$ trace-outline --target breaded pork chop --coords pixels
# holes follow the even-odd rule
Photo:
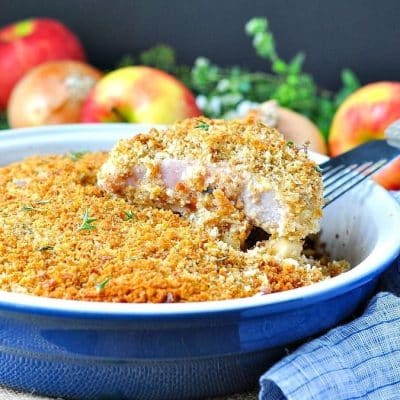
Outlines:
[[[279,132],[254,119],[229,121],[195,118],[182,121],[165,130],[152,129],[149,133],[138,135],[128,140],[119,141],[98,173],[98,184],[106,191],[121,196],[138,205],[168,208],[187,217],[192,221],[203,226],[217,237],[238,249],[242,245],[253,227],[259,227],[272,235],[272,239],[282,238],[297,243],[308,234],[318,232],[323,201],[321,177],[314,162],[308,159],[306,152],[285,141]]]

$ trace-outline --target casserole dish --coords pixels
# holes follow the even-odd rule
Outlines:
[[[326,208],[322,223],[322,236],[334,258],[346,258],[351,264],[353,269],[336,277],[310,286],[268,295],[241,299],[192,303],[154,304],[126,304],[61,300],[0,291],[0,384],[31,392],[73,399],[174,399],[201,398],[241,391],[253,386],[261,373],[284,354],[287,345],[324,331],[346,318],[367,299],[374,289],[380,274],[390,265],[400,251],[400,212],[397,204],[386,191],[371,182],[367,182]],[[34,154],[67,153],[73,151],[109,150],[116,140],[149,130],[150,126],[122,124],[61,126],[5,131],[0,134],[0,165],[6,165]],[[313,155],[317,161],[322,161],[321,156]]]

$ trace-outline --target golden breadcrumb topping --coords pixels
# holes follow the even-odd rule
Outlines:
[[[114,197],[102,191],[96,184],[96,174],[108,155],[104,153],[94,153],[81,156],[36,156],[0,169],[0,289],[56,298],[116,302],[164,302],[222,300],[291,289],[320,281],[343,271],[348,266],[346,262],[321,262],[308,258],[280,260],[256,248],[247,252],[240,251],[215,238],[207,231],[171,211],[134,205],[121,198]],[[211,157],[215,157],[234,143],[222,143],[222,137],[229,139],[221,130],[220,139],[213,138],[200,149],[193,148],[193,156],[201,157],[205,148],[214,148]],[[278,141],[278,144],[293,161],[292,169],[296,171],[298,153]],[[254,139],[260,148],[267,149],[272,145]],[[262,169],[262,162],[254,160],[251,168]],[[312,163],[307,169],[312,177]],[[267,134],[275,135],[273,130]]]
[[[318,232],[323,202],[321,177],[315,163],[307,157],[306,150],[286,142],[278,131],[253,118],[231,121],[206,119],[202,117],[182,121],[164,130],[153,129],[147,134],[143,134],[118,142],[98,175],[99,184],[106,190],[126,198],[135,204],[164,208],[169,205],[177,209],[181,208],[201,225],[213,230],[216,226],[221,231],[221,238],[235,247],[240,247],[253,225],[260,226],[275,237],[283,237],[293,241],[302,239],[309,234]],[[256,204],[263,193],[270,191],[275,197],[281,214],[279,222],[262,222],[252,210],[244,214],[242,201],[238,191],[243,191],[243,183],[249,192],[245,197]],[[162,164],[169,160],[183,160],[191,166],[192,176],[177,184],[173,191],[167,188],[160,177]],[[214,170],[215,186],[223,190],[210,192],[206,177]]]

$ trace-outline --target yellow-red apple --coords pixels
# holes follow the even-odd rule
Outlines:
[[[327,154],[327,146],[323,138],[322,134],[314,123],[306,117],[288,108],[280,107],[275,100],[269,100],[256,106],[252,106],[246,115],[256,117],[268,125],[274,127],[284,136],[287,141],[292,141],[296,144],[301,146],[307,144],[310,150],[323,154]]]
[[[34,67],[47,61],[56,60],[65,60],[67,59],[81,61],[85,61],[85,55],[78,38],[71,31],[58,21],[41,17],[40,19],[29,19],[6,26],[0,30],[0,109],[5,109],[11,92],[16,83],[21,79],[24,74]]]
[[[184,118],[202,115],[196,104],[195,97],[185,85],[172,76],[160,70],[142,66],[133,66],[119,69],[109,73],[98,82],[84,104],[81,118],[81,122],[115,122],[120,121],[168,124]]]
[[[374,180],[378,183],[384,187],[389,190],[400,190],[400,158],[396,158],[395,160],[376,174],[374,176]]]
[[[291,141],[299,145],[308,144],[310,150],[323,154],[327,154],[327,147],[325,142],[321,133],[314,123],[304,116],[287,108],[279,107],[278,114],[277,128],[284,136],[286,140]]]
[[[329,148],[331,156],[335,156],[367,141],[377,139],[382,139],[384,136],[384,132],[388,125],[400,118],[400,82],[377,82],[362,87],[347,98],[339,108],[335,116],[331,127],[329,139]],[[393,189],[400,186],[400,162],[397,161],[385,168],[375,176],[375,180],[388,189]]]
[[[10,127],[15,128],[53,124],[74,123],[79,122],[83,103],[91,90],[102,75],[100,71],[85,63],[76,61],[62,60],[64,61],[52,61],[39,65],[26,74],[17,84],[14,88],[8,103],[7,114]]]

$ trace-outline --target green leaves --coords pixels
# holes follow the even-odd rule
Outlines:
[[[96,226],[92,224],[98,219],[94,218],[91,218],[89,215],[89,209],[87,208],[84,213],[83,216],[83,220],[81,226],[77,229],[82,230],[92,230],[96,229]]]
[[[275,41],[273,36],[268,34],[262,33],[257,33],[253,38],[253,47],[255,48],[256,52],[260,57],[268,59],[276,59]]]
[[[352,93],[360,87],[360,83],[357,77],[352,71],[348,69],[344,69],[341,74],[342,87],[336,94],[334,98],[334,103],[337,108],[351,93]]]
[[[138,57],[134,57],[129,54],[123,56],[116,66],[117,68],[121,68],[130,66],[135,65],[143,65],[163,70],[167,72],[172,73],[178,75],[183,72],[180,66],[176,64],[176,59],[175,52],[171,47],[164,44],[159,44],[154,46],[147,50],[140,53]]]
[[[30,212],[32,211],[36,211],[37,209],[38,208],[34,206],[33,203],[31,204],[24,204],[21,208],[22,211]],[[44,205],[49,203],[51,201],[49,200],[37,200],[39,201],[34,201],[34,204],[39,205]]]
[[[26,211],[33,211],[36,209],[31,205],[23,205],[21,209],[21,210]]]
[[[96,287],[97,292],[99,292],[103,291],[109,282],[110,280],[110,278],[107,278],[105,279],[101,282],[97,284],[96,284],[95,288]]]
[[[196,129],[200,129],[206,131],[208,131],[210,127],[210,125],[204,122],[200,122],[199,124],[195,126]]]
[[[6,114],[0,111],[0,130],[3,129],[7,129],[9,128],[7,120],[7,118]]]
[[[252,36],[257,34],[266,32],[266,31],[268,27],[268,22],[266,18],[262,17],[253,17],[252,19],[247,22],[245,26],[245,30],[247,34]]]
[[[133,212],[131,211],[124,211],[125,217],[125,221],[132,220],[133,220],[135,216]]]
[[[246,24],[246,33],[253,38],[253,46],[257,54],[261,57],[269,61],[271,69],[275,74],[275,82],[270,86],[271,90],[268,97],[277,100],[280,105],[291,109],[297,111],[310,118],[318,125],[327,139],[331,122],[337,108],[345,99],[350,94],[360,86],[359,82],[355,75],[349,70],[344,70],[342,76],[343,88],[336,94],[320,90],[317,85],[312,76],[302,71],[305,58],[304,53],[299,53],[288,63],[278,56],[273,35],[268,29],[268,23],[259,18],[254,18]]]
[[[175,72],[176,64],[175,54],[174,50],[170,47],[166,45],[162,44],[155,46],[144,52],[140,54],[139,59],[141,64],[164,70],[168,72]]]
[[[117,69],[122,68],[123,68],[134,65],[135,63],[135,59],[132,55],[126,54],[128,55],[124,55],[119,61],[116,66]]]
[[[83,157],[84,155],[88,153],[88,151],[86,150],[82,151],[72,152],[69,154],[69,156],[73,162],[77,161]]]
[[[215,89],[216,86],[220,81],[222,77],[222,73],[221,69],[217,66],[212,64],[208,59],[203,57],[200,57],[196,59],[191,72],[192,87],[198,92],[207,95],[211,94]]]
[[[250,19],[245,26],[245,33],[251,37],[253,47],[257,55],[268,62],[264,72],[251,72],[245,69],[234,66],[226,68],[221,67],[204,57],[198,57],[193,66],[177,65],[174,49],[165,45],[157,45],[142,53],[137,57],[126,56],[122,61],[123,65],[142,64],[161,69],[173,74],[192,90],[197,96],[197,102],[204,115],[211,118],[228,118],[235,115],[240,107],[249,103],[260,103],[270,99],[275,99],[281,106],[289,108],[308,117],[318,125],[325,137],[327,137],[332,119],[337,108],[360,84],[354,73],[349,70],[344,70],[342,74],[343,88],[336,93],[320,89],[312,76],[303,71],[305,56],[301,51],[289,61],[280,58],[277,49],[274,35],[270,29],[268,19],[260,17]]]

